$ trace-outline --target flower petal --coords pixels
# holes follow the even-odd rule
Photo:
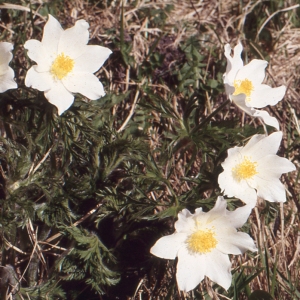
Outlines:
[[[243,61],[241,57],[241,55],[243,48],[241,43],[240,42],[235,46],[234,50],[234,54],[232,58],[231,53],[231,48],[229,44],[226,44],[224,48],[225,50],[224,54],[227,59],[227,63],[226,72],[224,75],[224,84],[228,84],[229,86],[233,86],[234,81],[237,73],[243,66]]]
[[[224,176],[228,177],[228,180],[233,180],[232,169],[236,167],[237,164],[241,163],[242,159],[243,159],[242,152],[243,147],[235,147],[227,150],[228,155],[224,162],[222,163],[221,164],[224,170],[224,172],[220,174],[227,173],[222,176]],[[226,183],[224,186],[225,189],[226,185]],[[220,181],[219,184],[220,186]]]
[[[53,80],[51,75],[49,74],[51,73],[45,72],[41,73],[36,71],[36,67],[38,66],[34,65],[36,66],[32,66],[27,72],[25,79],[25,84],[27,87],[31,87],[39,90],[40,91],[45,91],[50,89]]]
[[[255,117],[257,117],[263,120],[264,123],[277,129],[278,131],[279,129],[279,124],[276,118],[270,116],[268,112],[266,111],[257,110],[253,108],[246,105],[246,97],[244,94],[240,94],[238,95],[231,95],[230,97],[232,100],[238,107],[249,115]]]
[[[274,154],[274,156],[277,152],[279,148],[282,138],[282,131],[277,131],[279,132],[275,132],[268,136],[265,136],[254,144],[252,142],[248,147],[248,143],[241,151],[242,155],[245,156],[249,156],[256,162],[263,158],[267,155]]]
[[[285,86],[275,87],[277,88],[272,88],[269,86],[264,84],[260,84],[262,85],[257,86],[251,94],[251,96],[250,101],[246,101],[246,105],[250,107],[258,108],[262,108],[268,105],[275,105],[280,101],[281,101],[284,96],[286,91],[286,87]]]
[[[31,39],[25,42],[24,47],[24,48],[28,50],[27,54],[29,58],[37,63],[36,71],[41,72],[46,72],[50,70],[50,68],[52,61],[51,61],[49,56],[45,50],[43,45],[40,41]]]
[[[10,89],[14,89],[18,87],[16,82],[14,80],[14,73],[13,69],[9,67],[5,74],[0,75],[0,93],[6,92],[5,91]]]
[[[279,124],[276,118],[270,116],[268,112],[264,111],[257,110],[251,107],[247,107],[245,99],[246,99],[245,95],[243,94],[241,94],[236,96],[232,95],[231,98],[232,100],[238,107],[249,115],[251,116],[261,118],[264,123],[277,129],[278,131],[279,129]]]
[[[267,66],[268,62],[264,60],[261,60],[253,59],[250,63],[244,66],[238,71],[236,75],[235,80],[239,80],[243,81],[243,80],[247,79],[251,81],[254,87],[261,84],[265,77],[265,69]]]
[[[242,232],[237,232],[232,226],[231,228],[226,226],[221,226],[217,233],[218,235],[217,237],[218,243],[216,248],[221,252],[225,254],[232,254],[237,255],[242,254],[248,250],[253,251],[257,251],[257,249],[252,238],[247,234]]]
[[[232,48],[231,48],[230,44],[227,43],[224,47],[224,54],[227,60],[226,73],[227,73],[231,70],[232,66],[232,63],[233,59],[231,55]]]
[[[224,82],[225,90],[226,94],[230,100],[231,102],[233,99],[232,94],[234,93],[235,89],[233,86],[226,83],[225,82],[225,76],[224,78]]]
[[[46,51],[50,61],[53,61],[57,55],[59,41],[63,32],[64,32],[59,22],[53,16],[49,14],[48,16],[48,20],[45,25],[44,28],[42,40],[42,43],[44,47],[45,51]]]
[[[285,202],[286,200],[286,194],[284,185],[281,183],[279,179],[275,178],[272,178],[268,180],[260,179],[262,180],[256,180],[256,187],[258,196],[262,198],[271,202]]]
[[[278,131],[279,129],[279,125],[278,121],[275,117],[271,117],[267,111],[257,110],[256,111],[253,115],[254,117],[258,117],[262,119],[264,123],[277,129]]]
[[[251,151],[251,148],[257,144],[258,142],[268,136],[264,134],[255,134],[255,136],[254,134],[243,148],[243,151],[240,151],[242,152],[240,153],[245,152]]]
[[[232,279],[232,276],[230,271],[231,267],[231,263],[229,259],[228,255],[222,253],[216,249],[215,250],[209,253],[209,258],[206,259],[209,260],[209,265],[206,269],[205,275],[218,284],[227,290],[230,287]]]
[[[96,100],[105,95],[104,89],[102,84],[94,74],[87,72],[76,72],[78,73],[73,73],[66,77],[62,79],[62,82],[66,89],[73,93],[79,93],[83,95],[92,100]]]
[[[237,105],[240,109],[246,113],[251,116],[253,116],[256,111],[252,108],[247,106],[246,103],[246,95],[244,94],[240,94],[238,95],[232,95],[231,97],[235,105]]]
[[[208,268],[208,264],[211,262],[207,260],[207,255],[190,254],[186,248],[182,246],[178,253],[178,260],[176,276],[179,289],[183,291],[187,292],[193,289],[203,280]]]
[[[286,158],[280,157],[276,155],[268,155],[264,157],[258,162],[257,172],[258,170],[258,177],[266,179],[268,179],[271,177],[279,178],[282,174],[296,170],[296,168],[294,164]]]
[[[184,243],[187,237],[188,236],[184,233],[174,233],[174,234],[166,236],[160,238],[150,250],[151,253],[156,256],[161,258],[168,259],[175,259],[177,255],[179,250],[181,247],[185,247]]]
[[[236,147],[228,149],[228,156],[222,164],[221,164],[224,170],[218,177],[218,181],[221,191],[224,191],[224,194],[230,197],[236,197],[240,199],[246,203],[253,205],[255,205],[257,198],[256,193],[254,189],[248,185],[247,181],[244,180],[238,181],[233,177],[233,173],[232,171],[237,165],[241,163],[245,152],[242,147]]]
[[[0,75],[2,75],[7,72],[8,68],[8,65],[11,60],[13,56],[11,52],[13,50],[13,46],[11,43],[5,42],[0,42],[0,54],[1,52],[0,59]]]
[[[87,46],[86,51],[80,56],[75,59],[75,63],[73,71],[76,72],[88,72],[93,73],[97,71],[104,63],[112,52],[111,50],[105,47],[99,46],[98,46],[91,45]]]
[[[190,213],[191,212],[187,209],[183,209],[182,211],[178,213],[178,220],[176,221],[174,226],[177,232],[188,232],[190,233],[195,227],[195,223],[193,217],[194,215]],[[196,210],[197,215],[202,214],[200,213],[205,214],[202,212],[202,208],[200,208]]]
[[[235,228],[241,228],[246,222],[252,210],[252,207],[248,205],[246,205],[233,210],[235,211],[230,211],[226,210],[227,222],[233,226]]]
[[[209,223],[213,222],[214,220],[222,217],[226,215],[226,213],[227,201],[221,196],[219,196],[214,206],[211,210],[206,213],[207,218],[206,222]]]
[[[50,90],[49,90],[44,93],[49,102],[57,107],[58,111],[59,116],[60,115],[71,106],[74,100],[74,96],[65,88],[61,82],[62,81],[53,81],[52,85]],[[42,74],[44,73],[39,73]]]
[[[246,203],[248,203],[254,206],[256,202],[257,198],[256,192],[253,187],[249,186],[246,180],[237,181],[233,176],[232,169],[237,166],[240,162],[240,155],[241,147],[235,147],[228,150],[228,156],[222,164],[224,171],[219,175],[218,180],[219,186],[222,192],[229,197],[235,197],[240,199]]]
[[[88,33],[89,24],[84,20],[78,20],[73,27],[67,29],[62,33],[58,46],[58,54],[63,53],[67,56],[71,57],[72,59],[76,59],[86,51],[87,51],[87,45],[89,38],[89,31]]]
[[[223,193],[229,197],[235,197],[240,199],[244,202],[252,206],[252,208],[255,204],[257,200],[257,194],[254,188],[248,185],[248,183],[244,180],[239,181],[241,182],[236,181],[232,176],[231,172],[226,171],[226,173],[224,169],[224,172],[220,174],[218,180],[220,188],[220,189],[225,192]]]
[[[284,158],[273,155],[268,155],[270,156],[263,157],[259,163],[258,172],[253,181],[253,185],[257,190],[258,196],[272,202],[286,202],[286,196],[285,189],[284,185],[280,182],[279,178],[282,173],[293,171],[296,169],[294,164],[288,160]]]

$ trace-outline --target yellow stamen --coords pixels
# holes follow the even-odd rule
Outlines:
[[[244,157],[244,159],[242,162],[232,169],[233,177],[238,181],[240,181],[244,179],[248,179],[252,177],[258,173],[256,169],[257,165],[257,162],[252,162],[248,157]]]
[[[235,93],[234,91],[233,95],[245,94],[246,96],[246,100],[249,101],[251,100],[250,96],[254,89],[253,85],[251,81],[247,79],[243,79],[245,80],[236,80],[234,81]]]
[[[211,252],[216,246],[218,242],[217,241],[215,237],[215,232],[212,230],[198,230],[190,235],[186,241],[188,249],[193,252],[199,253],[201,254]]]
[[[61,80],[63,78],[69,74],[73,69],[74,65],[74,60],[67,56],[66,57],[64,53],[62,53],[57,56],[52,65],[51,68],[50,72],[57,78]]]

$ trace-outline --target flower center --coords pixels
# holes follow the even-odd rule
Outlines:
[[[217,244],[217,241],[215,237],[215,232],[211,230],[198,230],[189,236],[186,241],[188,249],[193,252],[199,253],[201,254],[211,252],[211,250],[215,248]]]
[[[233,176],[237,181],[241,181],[241,180],[250,178],[254,176],[254,175],[258,173],[256,169],[257,165],[257,162],[252,162],[249,158],[245,157],[244,156],[244,160],[242,162],[232,169]]]
[[[50,71],[55,77],[61,80],[63,78],[69,74],[72,70],[74,66],[74,60],[67,56],[66,57],[64,53],[62,53],[57,56],[52,65]]]
[[[245,94],[246,96],[246,101],[250,101],[251,100],[250,97],[253,90],[254,90],[253,85],[251,81],[247,79],[243,79],[245,80],[236,80],[234,81],[235,93],[234,91],[233,95]]]

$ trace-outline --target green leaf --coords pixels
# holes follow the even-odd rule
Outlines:
[[[209,79],[208,81],[207,79],[207,85],[211,87],[212,89],[216,88],[219,84],[219,82],[218,81],[213,79]]]

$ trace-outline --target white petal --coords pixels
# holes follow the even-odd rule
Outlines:
[[[229,44],[226,44],[224,48],[225,50],[224,54],[227,59],[227,65],[226,72],[224,75],[224,84],[228,84],[229,86],[233,86],[233,83],[235,79],[237,73],[239,69],[243,68],[243,62],[241,57],[241,53],[243,49],[242,45],[240,42],[235,46],[234,50],[234,54],[232,58],[231,55],[231,48]]]
[[[195,226],[195,222],[193,216],[195,216],[188,211],[190,210],[184,209],[182,211],[178,213],[178,220],[176,221],[174,226],[177,232],[183,232],[188,233],[190,234],[193,229],[194,231]],[[202,208],[198,208],[200,209],[196,209],[195,215],[198,216],[201,214],[205,214],[202,212]]]
[[[240,163],[243,158],[242,153],[241,155],[243,147],[239,147],[235,146],[236,147],[230,148],[226,151],[228,155],[224,162],[221,164],[224,169],[231,169],[235,167],[236,165],[236,164]]]
[[[226,215],[226,212],[227,202],[223,197],[219,196],[216,201],[215,205],[211,210],[206,213],[207,218],[206,222],[208,223],[212,222],[216,219],[221,218],[221,217]]]
[[[51,62],[50,58],[46,51],[45,50],[43,45],[40,41],[31,39],[33,40],[29,40],[24,44],[24,48],[28,50],[27,54],[29,58],[37,63],[39,65],[36,67],[36,71],[41,72],[46,72],[50,70]]]
[[[248,205],[244,205],[246,206],[240,207],[238,208],[233,211],[226,211],[227,219],[228,223],[232,225],[235,228],[240,228],[246,223],[249,216],[252,210],[252,207]]]
[[[49,102],[57,107],[58,111],[59,116],[60,115],[71,106],[74,100],[74,96],[65,88],[61,82],[62,81],[53,81],[52,85],[50,90],[44,93]]]
[[[51,77],[50,73],[46,72],[41,73],[37,72],[35,68],[37,66],[32,66],[27,72],[25,79],[25,84],[27,87],[31,87],[39,90],[40,91],[45,91],[50,89],[53,81],[52,76]]]
[[[0,75],[1,75],[7,72],[8,68],[8,65],[11,60],[13,56],[11,52],[13,48],[13,46],[11,43],[5,42],[0,42]]]
[[[82,20],[78,20],[73,27],[67,29],[62,33],[60,41],[58,47],[58,54],[63,53],[67,56],[72,57],[70,58],[75,59],[87,51],[87,45],[89,38],[89,33],[88,31],[89,25],[86,21]]]
[[[235,80],[241,80],[247,79],[251,81],[254,87],[255,86],[261,84],[261,83],[264,79],[265,75],[265,69],[268,63],[267,61],[263,60],[261,60],[253,59],[250,63],[241,68],[236,75]]]
[[[221,253],[216,249],[210,253],[209,254],[209,258],[206,259],[208,259],[206,273],[205,275],[218,284],[227,290],[230,286],[231,284],[232,276],[230,271],[231,267],[231,263],[229,259],[228,255]]]
[[[278,131],[273,133],[272,134],[261,139],[255,144],[251,144],[251,148],[246,146],[242,149],[241,153],[245,156],[250,156],[252,160],[256,161],[256,162],[267,155],[272,154],[276,154],[279,148],[282,138],[282,132]]]
[[[231,70],[232,66],[232,63],[233,59],[231,55],[232,48],[231,48],[230,44],[227,43],[224,47],[224,54],[227,60],[226,73],[227,73]]]
[[[285,202],[286,200],[286,194],[284,185],[281,183],[279,179],[275,178],[272,178],[268,180],[261,179],[261,180],[256,179],[256,187],[258,196],[268,201],[273,202]]]
[[[218,178],[218,182],[221,190],[225,192],[223,193],[229,197],[235,197],[241,199],[243,202],[248,203],[254,206],[257,200],[257,195],[255,190],[251,187],[248,184],[245,180],[238,181],[233,178],[231,170],[223,170],[225,171],[221,173]]]
[[[232,169],[236,167],[241,161],[243,157],[241,156],[242,147],[235,147],[227,150],[228,155],[224,162],[221,164],[224,170],[219,176],[218,178],[218,182],[221,190],[225,190],[229,183],[230,183],[235,180],[234,179],[232,173]]]
[[[239,68],[243,67],[243,61],[241,57],[241,54],[243,50],[243,47],[240,41],[239,41],[237,45],[234,47],[234,51],[233,60],[232,59],[233,64],[237,66]]]
[[[232,48],[231,48],[230,44],[226,43],[228,44],[225,44],[224,49],[224,54],[227,60],[226,73],[228,73],[231,69],[232,65],[232,61],[233,59],[231,55]]]
[[[247,234],[242,232],[237,232],[235,228],[224,225],[223,227],[218,227],[221,229],[218,229],[217,233],[217,237],[218,243],[216,248],[221,252],[225,254],[232,254],[237,255],[242,254],[248,250],[253,251],[257,251],[257,249],[252,238]]]
[[[219,196],[218,196],[217,200],[214,206],[208,213],[212,213],[212,212],[216,214],[223,215],[227,214],[226,213],[227,201],[223,198],[225,197]]]
[[[0,77],[0,93],[2,93],[6,91],[6,90],[13,89],[17,88],[17,84],[14,80],[14,73],[13,69],[9,67],[6,72],[2,75]]]
[[[4,57],[0,57],[0,62],[1,64],[5,62],[7,62],[7,63],[11,60],[12,56],[11,50],[12,52],[13,48],[13,44],[12,44],[8,42],[0,42],[0,52],[3,53],[9,54],[11,55],[7,55],[4,59]]]
[[[202,209],[202,207],[198,208],[196,208],[195,211],[195,213],[193,214],[190,215],[196,216],[205,214]]]
[[[256,111],[253,115],[253,116],[261,118],[264,122],[264,123],[277,129],[278,131],[279,129],[279,124],[276,118],[275,117],[271,117],[267,111],[259,110],[261,111],[257,110]]]
[[[258,108],[262,108],[268,105],[272,105],[271,106],[275,105],[280,101],[281,101],[284,96],[286,91],[286,87],[285,86],[281,86],[276,88],[272,88],[267,85],[262,84],[258,86],[257,86],[253,92],[251,93],[251,97],[250,101],[247,101],[246,104],[251,107]]]
[[[231,97],[235,105],[237,105],[240,109],[246,113],[251,116],[253,116],[256,111],[252,108],[247,106],[246,103],[246,95],[244,94],[240,94],[238,95],[232,95]]]
[[[93,73],[97,71],[104,63],[112,52],[111,50],[105,47],[91,45],[87,46],[86,51],[80,56],[75,59],[75,63],[73,71],[76,72],[88,72]]]
[[[255,136],[254,134],[243,148],[243,151],[240,152],[245,153],[246,153],[251,151],[252,147],[254,147],[258,142],[268,136],[264,134],[255,134]]]
[[[279,178],[283,173],[285,173],[293,171],[296,169],[294,164],[292,162],[285,158],[280,157],[276,155],[268,155],[264,157],[259,161],[258,160],[258,165],[257,169],[258,175],[261,178],[267,179],[271,177]]]
[[[184,243],[187,237],[187,235],[183,233],[174,233],[174,234],[166,236],[160,238],[150,250],[151,253],[156,256],[161,258],[168,259],[175,259],[177,255],[179,250],[181,247],[185,247]]]
[[[218,183],[221,191],[224,191],[225,195],[227,195],[230,197],[234,196],[234,187],[228,188],[232,181],[234,180],[232,175],[232,171],[225,168],[223,172],[219,174],[218,179]]]
[[[176,277],[178,286],[180,290],[187,292],[193,289],[203,280],[209,266],[210,261],[207,261],[207,256],[205,255],[190,254],[186,248],[182,246],[178,253],[178,260]]]
[[[238,181],[234,178],[232,172],[232,168],[237,165],[236,164],[232,164],[232,162],[226,165],[227,164],[223,165],[232,157],[228,157],[222,165],[224,169],[224,171],[223,172],[219,174],[218,181],[221,191],[223,191],[226,196],[231,197],[235,197],[241,199],[243,202],[248,203],[254,206],[257,200],[257,196],[256,192],[253,188],[248,185],[247,181],[244,180]],[[227,151],[232,150],[231,148]],[[237,162],[239,162],[238,159]]]
[[[53,16],[49,14],[48,16],[48,20],[45,25],[44,28],[43,34],[42,43],[47,54],[50,60],[53,61],[57,55],[59,41],[63,32],[64,32],[60,24]]]
[[[230,85],[226,83],[225,84],[226,78],[227,77],[224,77],[224,81],[225,91],[229,99],[232,101],[232,94],[233,94],[235,90],[234,86]]]
[[[9,66],[7,63],[5,64],[0,65],[0,76],[1,76],[5,75],[8,71],[10,67]]]
[[[104,89],[102,84],[94,74],[87,72],[76,72],[78,73],[73,73],[66,77],[62,79],[62,81],[65,87],[69,91],[73,93],[79,93],[83,95],[92,100],[96,100],[105,95]]]

